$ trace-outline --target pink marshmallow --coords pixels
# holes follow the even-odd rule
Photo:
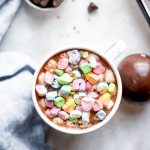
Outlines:
[[[57,116],[59,112],[61,109],[62,108],[58,108],[54,106],[51,110],[50,112],[52,114],[50,115]]]
[[[77,78],[79,79],[75,79],[73,82],[72,87],[72,91],[85,91],[85,81],[81,78]]]
[[[44,78],[45,83],[51,85],[53,83],[54,79],[54,75],[52,73],[48,72],[46,72]]]
[[[83,111],[81,106],[77,105],[76,108],[76,110],[78,110],[82,112]]]
[[[38,96],[42,97],[46,95],[47,94],[47,90],[45,86],[43,85],[38,85],[40,84],[36,85],[36,88],[35,88],[38,95]]]
[[[66,69],[68,66],[69,62],[68,58],[60,58],[58,62],[58,66],[57,64],[58,69]]]
[[[43,72],[41,72],[38,77],[38,82],[39,84],[43,84],[44,86],[44,79],[45,73]]]
[[[101,65],[103,64],[99,64],[96,68],[93,68],[93,73],[97,74],[98,75],[99,75],[105,72],[106,69],[104,69],[106,68]]]
[[[97,112],[98,111],[102,109],[103,109],[103,105],[101,101],[97,100],[96,100],[93,106],[93,110]]]
[[[45,115],[49,117],[49,118],[53,118],[55,116],[52,116],[50,112],[52,110],[48,109],[45,111]]]
[[[92,86],[90,82],[86,82],[86,91],[91,91],[92,90]]]
[[[81,102],[82,109],[85,111],[87,111],[91,110],[95,102],[95,99],[88,97],[84,97]]]
[[[90,92],[87,96],[88,97],[94,98],[94,99],[98,97],[99,95],[98,94],[94,92]]]
[[[50,108],[53,108],[54,107],[54,103],[51,101],[47,101],[45,98],[45,105]]]
[[[68,66],[65,70],[65,72],[70,74],[71,72],[72,74],[73,69],[72,68]]]
[[[59,111],[58,113],[58,117],[59,117],[64,120],[70,119],[69,118],[69,114],[64,111]]]

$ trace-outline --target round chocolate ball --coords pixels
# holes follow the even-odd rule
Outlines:
[[[149,56],[145,54],[135,54],[128,56],[120,63],[119,68],[118,67],[121,76],[123,89],[123,95],[130,98],[131,99],[135,101],[145,101],[150,99],[150,56]]]

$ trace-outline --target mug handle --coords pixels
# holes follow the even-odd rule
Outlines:
[[[115,60],[125,51],[127,47],[125,42],[123,40],[119,40],[109,48],[106,50],[104,52],[106,56],[106,58],[110,60],[110,61],[114,61]]]

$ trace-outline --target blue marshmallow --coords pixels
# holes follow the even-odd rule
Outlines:
[[[100,121],[101,119],[101,121],[104,120],[106,117],[106,113],[102,110],[100,110],[100,111],[96,113],[96,114]]]
[[[48,92],[46,95],[46,99],[52,101],[54,101],[56,96],[57,96],[57,91],[50,91],[52,92]]]
[[[61,86],[58,81],[58,76],[55,75],[54,78],[54,80],[51,86],[53,88],[57,89],[61,87]]]
[[[69,85],[63,85],[61,89],[60,90],[62,94],[70,94],[71,92],[71,86]]]
[[[82,120],[84,123],[88,123],[89,121],[90,116],[90,112],[87,112],[83,111],[82,114]]]
[[[72,73],[74,74],[76,78],[81,78],[82,77],[80,71],[76,70],[75,69]]]

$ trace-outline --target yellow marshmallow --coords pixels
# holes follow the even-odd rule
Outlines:
[[[96,84],[99,80],[99,79],[98,75],[95,74],[90,72],[91,73],[85,74],[85,78],[92,84]]]

